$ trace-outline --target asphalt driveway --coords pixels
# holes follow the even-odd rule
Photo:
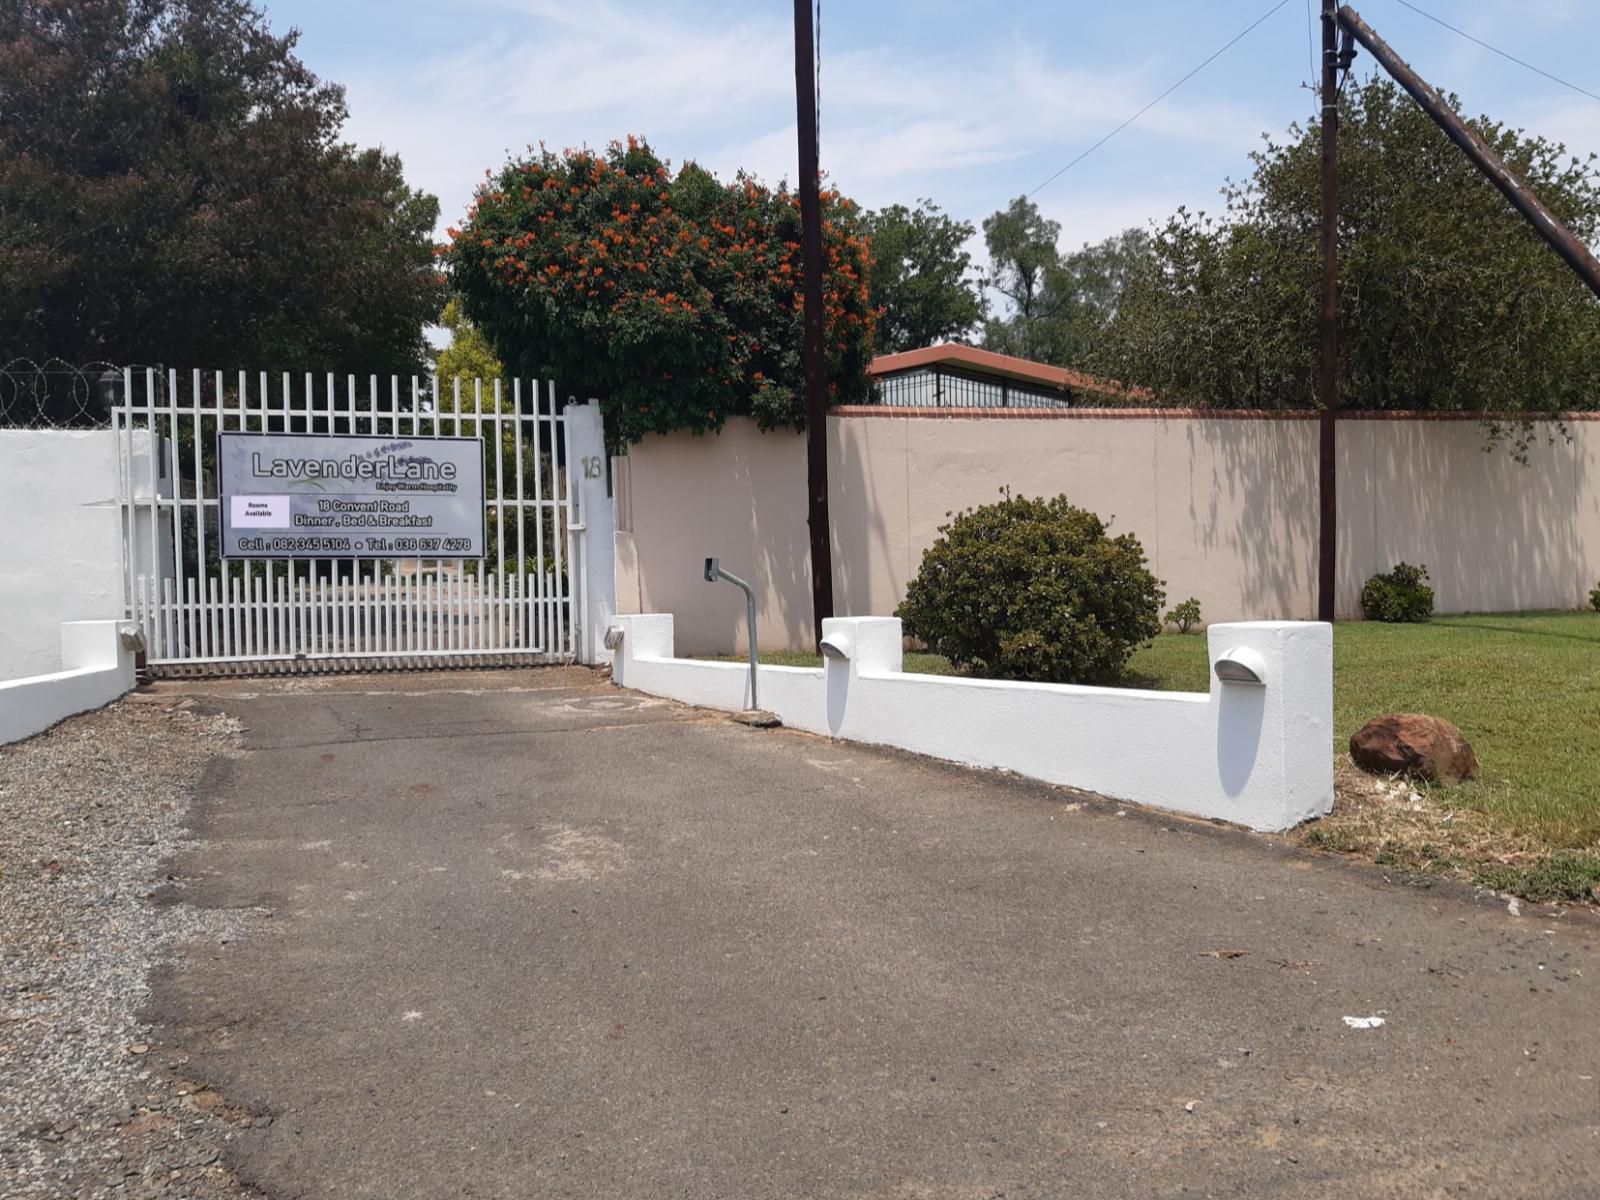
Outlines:
[[[181,685],[244,722],[246,754],[216,763],[195,812],[200,847],[177,865],[181,896],[200,905],[268,910],[252,936],[198,950],[155,991],[160,1050],[259,1120],[232,1143],[237,1174],[270,1197],[795,1197],[1596,1196],[1600,1191],[1600,937],[1591,918],[1440,886],[1426,891],[1265,839],[854,745],[733,725],[720,717],[620,691],[582,670]]]

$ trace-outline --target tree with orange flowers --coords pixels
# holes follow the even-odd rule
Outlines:
[[[563,393],[600,397],[612,438],[629,443],[650,432],[718,430],[729,415],[753,415],[763,429],[803,426],[802,326],[803,278],[798,197],[783,186],[772,189],[743,174],[726,184],[691,162],[674,173],[638,138],[597,151],[545,152],[509,164],[479,187],[474,204],[445,252],[453,289],[506,368],[514,374],[556,378]],[[822,191],[826,270],[823,291],[830,399],[836,403],[861,402],[868,396],[865,369],[872,355],[874,315],[868,293],[870,254],[855,205],[832,190]]]

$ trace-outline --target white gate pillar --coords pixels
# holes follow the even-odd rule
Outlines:
[[[580,545],[579,626],[576,653],[578,661],[593,665],[610,663],[612,654],[604,645],[604,632],[616,609],[615,558],[615,510],[608,477],[608,463],[600,405],[593,399],[582,405],[569,405],[565,410],[571,456],[568,468],[576,485],[577,517],[584,529],[579,533]]]

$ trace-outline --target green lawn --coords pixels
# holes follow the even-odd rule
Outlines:
[[[1335,752],[1343,754],[1351,733],[1372,716],[1395,711],[1422,711],[1447,718],[1461,727],[1478,754],[1483,779],[1456,787],[1430,789],[1430,797],[1441,807],[1473,810],[1502,832],[1543,850],[1600,852],[1600,613],[1549,613],[1437,617],[1423,625],[1339,624],[1335,631]],[[1208,667],[1204,634],[1164,634],[1133,656],[1129,685],[1174,690],[1207,690]],[[938,674],[951,673],[950,663],[937,655],[906,654],[905,670]],[[812,654],[772,653],[763,660],[774,664],[817,665]]]

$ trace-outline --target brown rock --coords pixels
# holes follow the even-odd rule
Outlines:
[[[1350,754],[1357,766],[1374,773],[1397,774],[1426,781],[1454,783],[1477,777],[1478,766],[1474,751],[1458,727],[1444,719],[1424,714],[1404,713],[1380,716],[1370,721],[1350,738]]]

